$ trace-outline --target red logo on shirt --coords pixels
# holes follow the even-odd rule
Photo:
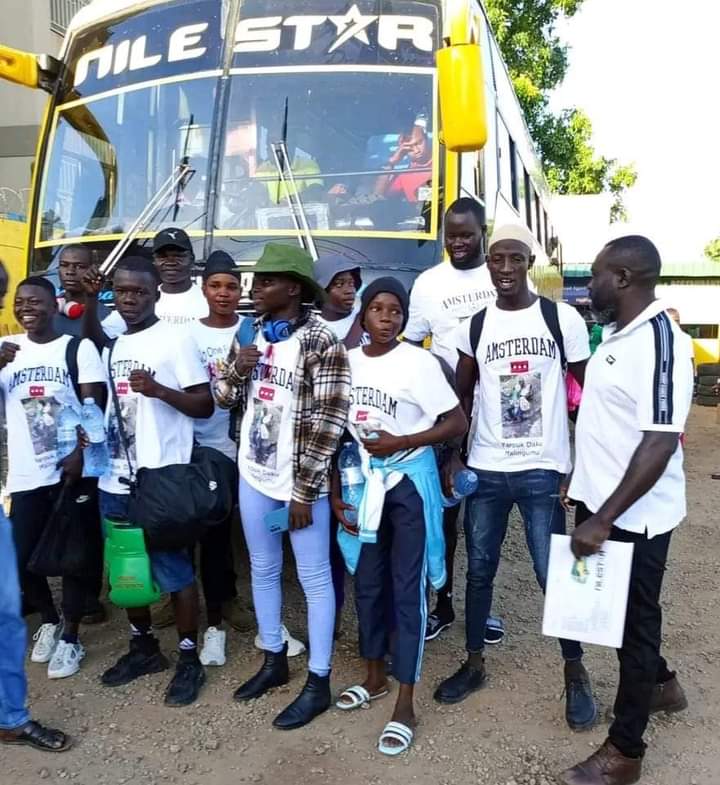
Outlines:
[[[29,387],[29,393],[31,397],[43,397],[45,394],[45,390],[44,386],[34,386]]]
[[[121,382],[116,385],[116,388],[118,395],[127,395],[129,391],[129,382]]]
[[[513,374],[518,374],[525,373],[529,372],[529,361],[514,361],[516,362],[511,362],[510,371]]]
[[[273,401],[275,394],[275,389],[266,387],[261,387],[259,391],[259,399],[265,401]]]
[[[368,420],[369,412],[367,411],[358,411],[356,415],[356,421],[359,422],[365,422]]]

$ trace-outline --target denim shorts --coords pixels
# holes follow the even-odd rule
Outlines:
[[[173,593],[181,591],[194,583],[195,578],[193,566],[189,550],[148,550],[153,578],[163,593]],[[126,517],[128,512],[129,494],[115,494],[100,490],[99,495],[100,512],[103,518],[109,516]]]

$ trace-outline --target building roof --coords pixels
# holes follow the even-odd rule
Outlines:
[[[711,260],[702,260],[693,262],[677,262],[663,263],[661,271],[661,279],[671,279],[720,278],[720,262],[715,262]],[[565,278],[582,278],[590,276],[591,263],[584,263],[580,264],[566,264],[563,268],[563,274]]]

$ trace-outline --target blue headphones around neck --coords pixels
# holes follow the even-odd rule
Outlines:
[[[289,339],[295,330],[295,325],[287,320],[273,320],[269,319],[262,322],[262,332],[265,340],[272,344],[281,342]]]

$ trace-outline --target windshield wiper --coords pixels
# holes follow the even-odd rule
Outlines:
[[[300,197],[291,162],[290,163],[287,148],[288,108],[288,99],[286,96],[283,129],[283,137],[281,141],[272,143],[271,148],[279,179],[278,187],[283,189],[297,234],[299,245],[310,254],[315,262],[318,258],[318,253],[307,218],[303,203]]]
[[[112,271],[119,260],[136,237],[149,223],[152,218],[163,205],[168,196],[176,193],[176,199],[196,172],[190,167],[189,160],[185,156],[148,202],[122,238],[110,252],[99,268],[100,275],[107,276]]]
[[[102,276],[106,276],[110,273],[130,245],[135,239],[139,232],[146,228],[161,208],[168,196],[174,194],[173,203],[167,208],[160,223],[164,223],[169,212],[173,209],[173,221],[176,221],[180,206],[180,200],[188,184],[196,172],[190,165],[188,150],[190,134],[194,121],[194,113],[190,115],[184,143],[183,156],[171,174],[151,198],[119,242],[110,252],[98,270]]]

